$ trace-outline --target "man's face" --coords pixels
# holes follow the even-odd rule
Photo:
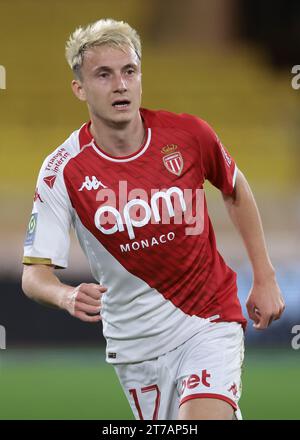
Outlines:
[[[86,100],[91,113],[107,124],[112,125],[123,125],[128,123],[136,117],[141,103],[141,66],[138,56],[132,48],[128,47],[123,50],[105,45],[90,48],[85,52],[83,64],[81,68],[82,81],[73,81],[73,88],[77,89],[76,96],[83,100]]]

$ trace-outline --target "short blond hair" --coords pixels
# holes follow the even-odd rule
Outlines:
[[[84,52],[89,48],[105,44],[115,47],[123,49],[126,47],[131,47],[136,53],[139,59],[141,59],[141,42],[138,34],[128,23],[111,19],[101,19],[84,27],[78,27],[70,36],[66,43],[65,52],[67,61],[75,75],[80,77],[80,71],[83,61]]]

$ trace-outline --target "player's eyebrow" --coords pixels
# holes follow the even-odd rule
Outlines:
[[[125,70],[129,68],[137,69],[137,64],[133,63],[129,63],[127,64],[124,66],[123,66],[122,70]]]
[[[107,72],[111,72],[114,70],[111,67],[107,66],[97,66],[93,71],[94,74],[97,74],[104,71]],[[132,68],[136,70],[138,66],[134,63],[129,63],[125,65],[120,69],[123,71],[129,68]]]
[[[108,66],[99,66],[93,70],[93,73],[98,73],[102,71],[106,71],[110,72],[114,69],[112,69]]]

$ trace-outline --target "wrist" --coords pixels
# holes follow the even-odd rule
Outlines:
[[[74,291],[74,287],[62,284],[61,283],[61,288],[58,292],[57,305],[60,309],[68,311],[68,305],[70,301],[70,296],[73,291]]]
[[[262,268],[262,267],[258,269],[253,271],[253,282],[256,284],[263,284],[270,281],[275,281],[276,279],[276,275],[274,267],[272,265],[264,268]]]

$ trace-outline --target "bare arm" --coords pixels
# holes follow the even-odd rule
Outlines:
[[[83,283],[76,287],[71,286],[64,284],[56,277],[52,266],[36,264],[37,265],[24,265],[22,280],[22,288],[25,294],[30,298],[42,304],[68,311],[73,316],[78,318],[83,321],[90,322],[97,322],[101,319],[100,315],[102,294],[107,290],[104,287],[93,283]]]
[[[265,329],[274,320],[279,319],[284,310],[284,302],[278,285],[276,281],[275,271],[270,260],[267,250],[260,216],[251,190],[247,181],[242,173],[238,171],[235,189],[232,195],[228,196],[223,194],[223,198],[231,219],[242,237],[253,269],[253,284],[246,303],[249,316],[255,322],[254,327],[258,329]]]

